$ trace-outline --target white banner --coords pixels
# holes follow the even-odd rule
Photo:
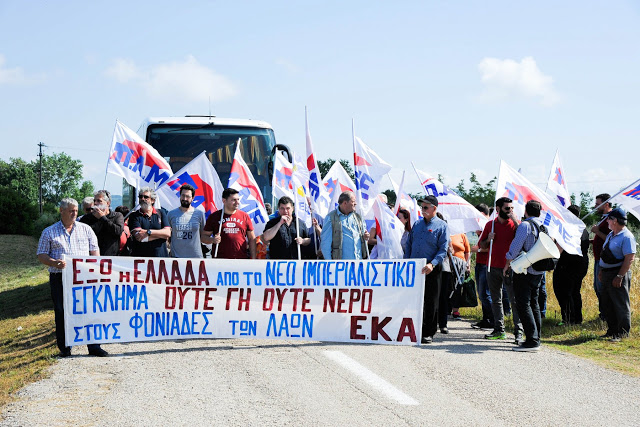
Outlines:
[[[421,272],[425,259],[358,261],[324,261],[232,260],[113,257],[75,257],[68,259],[63,275],[66,344],[70,346],[103,343],[208,338],[297,339],[319,341],[420,345],[421,334],[424,276]]]
[[[640,179],[631,184],[622,191],[610,199],[610,202],[616,204],[620,204],[637,218],[640,219]]]

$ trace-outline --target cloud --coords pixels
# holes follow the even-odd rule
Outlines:
[[[210,96],[212,102],[230,98],[238,92],[232,82],[224,76],[215,72],[199,63],[195,57],[190,55],[182,62],[173,62],[156,65],[146,70],[139,67],[131,60],[125,59],[116,59],[113,63],[105,72],[107,76],[121,83],[132,83],[140,85],[150,97],[158,99],[166,99],[176,101],[184,101],[199,102],[208,101]]]
[[[553,87],[553,78],[542,73],[532,57],[525,57],[520,62],[510,59],[499,59],[486,57],[479,63],[478,68],[481,74],[481,80],[485,87],[481,97],[485,101],[490,102],[503,101],[520,98],[535,98],[544,106],[552,106],[560,102],[560,97]]]
[[[287,60],[282,58],[278,58],[275,63],[280,66],[287,70],[289,72],[293,74],[297,74],[301,71],[299,67],[290,61]]]
[[[5,65],[6,60],[4,56],[0,54],[0,85],[4,84],[11,85],[29,84],[36,83],[44,79],[44,75],[36,76],[30,76],[25,73],[22,68],[18,67],[12,68],[7,68]]]

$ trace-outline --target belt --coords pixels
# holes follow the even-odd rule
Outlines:
[[[616,267],[612,267],[606,268],[604,267],[600,267],[600,270],[604,272],[608,272],[619,271],[621,266],[614,266]]]

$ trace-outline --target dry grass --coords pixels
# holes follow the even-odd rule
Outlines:
[[[582,292],[584,322],[580,325],[556,326],[561,320],[560,308],[553,290],[552,273],[547,274],[547,311],[542,330],[544,343],[570,353],[590,359],[601,365],[624,372],[631,375],[640,376],[640,262],[637,257],[632,266],[632,276],[630,296],[631,304],[631,336],[618,343],[613,343],[599,337],[606,332],[606,323],[599,319],[598,301],[593,288],[593,260],[591,256],[589,272],[583,281]],[[464,316],[481,319],[481,311],[479,307],[461,310]],[[507,322],[512,326],[510,318]]]

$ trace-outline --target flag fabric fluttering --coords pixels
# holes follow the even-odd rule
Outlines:
[[[570,198],[570,194],[568,191],[565,178],[564,169],[562,166],[558,152],[556,152],[551,169],[551,170],[547,185],[547,193],[553,195],[561,206],[568,207],[571,203]]]
[[[276,200],[284,196],[293,198],[293,190],[292,179],[293,167],[291,163],[287,160],[282,151],[276,150],[274,158],[274,163],[272,185],[272,192]]]
[[[309,173],[308,185],[311,204],[314,213],[324,218],[329,212],[331,204],[330,198],[322,181],[320,171],[318,167],[314,151],[311,137],[309,129],[306,108],[305,109],[306,150],[306,167]]]
[[[180,187],[185,184],[189,184],[195,188],[195,194],[191,205],[196,209],[202,210],[206,218],[214,212],[222,208],[222,193],[224,189],[218,175],[209,159],[204,151],[172,176],[162,185],[156,191],[158,199],[163,207],[169,210],[174,209],[180,206]]]
[[[359,138],[354,135],[354,169],[356,181],[356,186],[358,198],[358,202],[361,205],[356,208],[365,216],[372,206],[377,196],[381,192],[383,177],[392,169],[391,165],[382,160],[378,155]]]
[[[341,193],[347,191],[351,191],[355,193],[356,189],[355,183],[353,181],[349,176],[339,161],[336,161],[329,170],[323,179],[323,183],[329,196],[331,201],[329,210],[335,210],[338,205],[338,199]]]
[[[403,250],[401,245],[401,241],[404,230],[404,226],[392,211],[380,198],[376,197],[372,209],[375,218],[376,236],[377,241],[376,248],[378,259],[392,259],[403,258]]]
[[[301,157],[294,153],[294,161],[292,178],[293,190],[293,198],[295,205],[295,214],[300,221],[304,223],[307,228],[311,227],[312,223],[312,215],[309,204],[307,200],[309,193],[309,189],[308,185],[309,181],[309,173]]]
[[[139,135],[117,120],[107,163],[107,172],[122,177],[132,186],[139,188],[145,186],[149,186],[155,189],[166,182],[173,174],[169,163],[159,154],[157,150],[147,143]]]
[[[249,215],[253,222],[255,235],[259,236],[263,233],[268,217],[264,202],[263,196],[256,181],[246,163],[242,157],[240,150],[240,138],[236,147],[230,174],[228,187],[233,188],[239,191],[240,199],[240,209]]]
[[[568,253],[576,255],[581,255],[580,245],[582,232],[586,225],[578,218],[555,200],[533,184],[505,162],[501,161],[496,194],[496,200],[501,197],[507,197],[513,200],[515,215],[519,218],[524,216],[526,202],[530,200],[537,200],[542,204],[542,210],[539,219],[547,229],[550,236]]]
[[[394,212],[397,216],[399,210],[401,207],[407,210],[411,216],[411,222],[412,224],[419,220],[423,218],[421,212],[421,210],[417,203],[417,201],[404,191],[405,171],[403,173],[400,185],[399,185],[389,176],[392,186],[396,194],[396,204],[394,207]]]
[[[633,214],[636,218],[640,219],[640,179],[639,179],[627,187],[619,193],[611,198],[610,202],[614,204],[619,204],[623,206],[629,213]]]
[[[414,168],[422,187],[427,195],[435,196],[438,200],[438,210],[444,217],[448,224],[449,230],[451,235],[475,231],[482,230],[487,222],[487,218],[472,205],[463,198],[454,192],[428,173],[416,169],[414,164]]]

